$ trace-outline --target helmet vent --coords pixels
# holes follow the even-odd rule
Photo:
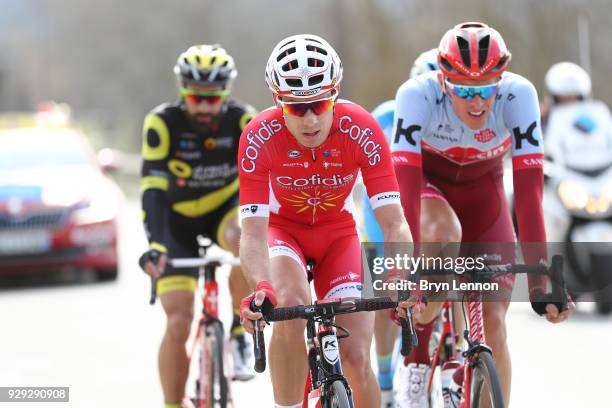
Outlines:
[[[298,67],[298,65],[297,60],[293,60],[288,62],[282,66],[283,71],[287,72],[288,71],[292,70]]]
[[[440,60],[441,65],[443,66],[445,70],[454,73],[458,73],[458,72],[445,58],[441,57]]]
[[[459,48],[460,53],[464,66],[469,67],[471,66],[470,59],[471,61],[470,55],[469,42],[464,38],[458,36],[457,41]]]
[[[214,66],[215,63],[217,58],[218,57],[214,56],[211,58],[210,65],[213,66]]]
[[[316,75],[308,79],[308,86],[313,86],[318,84],[322,82],[324,78],[324,75],[322,75],[324,74]]]
[[[306,48],[308,51],[320,53],[324,55],[327,55],[327,51],[319,47],[311,45],[307,45]]]
[[[296,52],[296,48],[294,47],[292,47],[279,54],[277,58],[277,62],[286,57]]]
[[[500,70],[507,62],[509,58],[509,55],[505,55],[504,57],[500,58],[499,62],[496,65],[491,71],[495,72],[496,71]]]
[[[485,26],[484,24],[477,22],[468,22],[470,23],[465,23],[460,25],[458,28],[462,29],[475,28],[484,28]]]
[[[302,80],[300,79],[292,78],[288,78],[287,80],[286,78],[286,83],[291,87],[302,87],[303,85]]]
[[[318,44],[322,44],[321,41],[317,40],[319,39],[311,38],[306,38],[305,40],[318,43]]]
[[[483,67],[486,61],[488,56],[490,39],[490,35],[485,36],[479,40],[479,59],[478,61],[479,67]]]
[[[321,67],[325,64],[324,63],[322,60],[315,58],[308,58],[308,66],[311,67]]]

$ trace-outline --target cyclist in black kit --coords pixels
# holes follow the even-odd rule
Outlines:
[[[198,269],[175,269],[166,263],[167,258],[198,257],[197,235],[207,236],[221,247],[237,255],[240,232],[238,221],[238,180],[237,157],[239,137],[245,126],[256,113],[251,106],[229,98],[232,83],[237,74],[233,59],[220,45],[195,45],[180,55],[174,68],[180,95],[179,101],[162,104],[151,111],[144,120],[141,181],[143,220],[150,245],[149,250],[142,255],[140,263],[146,273],[158,279],[157,290],[167,318],[167,325],[159,353],[160,376],[167,408],[180,407],[188,372],[188,360],[185,348],[193,317],[194,292],[198,275]],[[233,267],[229,281],[234,314],[231,333],[235,378],[245,380],[253,377],[252,350],[239,322],[239,300],[248,295],[249,289],[239,267]]]

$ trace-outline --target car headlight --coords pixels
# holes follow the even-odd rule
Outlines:
[[[117,204],[112,199],[99,196],[84,204],[73,212],[72,217],[73,222],[78,225],[99,223],[102,222],[109,221],[115,218],[118,210]]]
[[[611,206],[612,200],[612,182],[607,183],[599,197],[594,196],[589,193],[586,188],[576,181],[568,180],[564,180],[559,185],[558,190],[561,200],[567,209],[572,210],[581,210],[591,215],[602,214],[608,212]]]
[[[566,208],[572,210],[585,208],[589,200],[589,195],[587,191],[580,183],[570,180],[564,180],[559,184],[558,191],[560,199]]]
[[[610,204],[612,204],[612,180],[609,180],[604,186],[602,190],[601,198],[605,200]]]

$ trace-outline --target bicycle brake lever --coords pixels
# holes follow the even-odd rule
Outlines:
[[[407,318],[400,317],[401,331],[402,338],[401,347],[401,354],[405,357],[409,355],[414,347],[418,346],[418,340],[414,326],[411,308],[405,309]],[[398,299],[400,302],[408,299],[409,295],[406,291],[398,291]]]
[[[254,368],[256,372],[261,373],[265,371],[266,365],[266,361],[265,342],[263,332],[263,328],[260,327],[262,319],[257,320],[253,321],[254,330],[253,335],[253,341],[254,353],[255,361]],[[252,311],[257,312],[261,312],[261,307],[256,306],[253,299],[250,307]]]
[[[154,305],[156,303],[157,293],[157,279],[151,276],[150,280],[151,282],[151,286],[149,303],[150,305]]]

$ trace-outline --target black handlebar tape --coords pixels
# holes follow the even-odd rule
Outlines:
[[[355,301],[356,307],[356,311],[374,311],[394,308],[397,306],[397,302],[392,301],[389,297],[383,297],[381,298],[361,299]]]
[[[257,373],[263,373],[266,368],[266,355],[264,335],[262,330],[258,326],[263,323],[261,321],[254,322],[255,328],[253,335],[254,353],[255,361],[254,368]]]
[[[566,287],[563,274],[563,256],[556,254],[558,255],[553,255],[551,263],[551,271],[552,291],[553,295],[557,301],[554,303],[560,312],[568,310],[568,301],[566,292]]]
[[[269,322],[290,320],[298,318],[306,317],[305,311],[306,307],[303,305],[299,305],[299,306],[276,308],[273,309],[267,313],[264,314],[264,319]]]
[[[406,357],[410,354],[414,346],[418,345],[418,340],[414,328],[412,318],[412,313],[410,309],[407,309],[406,311],[408,318],[400,317],[401,333],[401,352],[402,356]],[[405,291],[398,291],[398,298],[401,302],[409,298],[409,293]]]
[[[411,353],[413,347],[412,343],[413,339],[412,335],[413,329],[412,325],[409,324],[408,319],[400,317],[401,331],[401,355],[405,357]],[[406,312],[411,313],[410,310]]]

